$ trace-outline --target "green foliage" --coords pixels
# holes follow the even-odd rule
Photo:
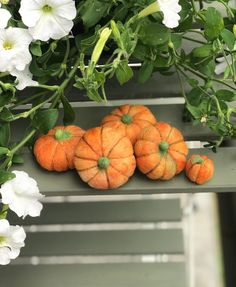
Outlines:
[[[56,125],[58,119],[59,113],[57,109],[48,109],[46,110],[41,110],[37,111],[32,120],[32,124],[34,128],[36,128],[43,133],[46,133]]]

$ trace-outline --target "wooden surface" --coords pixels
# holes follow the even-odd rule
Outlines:
[[[94,264],[82,265],[30,266],[19,266],[1,267],[0,272],[1,282],[1,286],[8,287],[47,287],[51,286],[60,287],[140,287],[188,287],[186,284],[185,271],[185,267],[183,263],[144,263],[125,263],[121,264]]]

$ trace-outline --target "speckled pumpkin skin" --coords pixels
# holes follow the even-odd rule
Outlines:
[[[112,189],[117,188],[126,183],[133,174],[136,166],[133,147],[129,139],[119,130],[106,127],[96,127],[87,131],[81,139],[76,149],[74,161],[75,167],[82,180],[87,183],[92,187],[96,189]],[[99,166],[99,160],[105,159],[105,167]]]
[[[201,185],[205,183],[210,180],[213,176],[214,172],[214,162],[207,157],[208,156],[195,154],[191,156],[186,165],[186,175],[190,180],[191,181],[197,184]],[[198,163],[196,159],[196,157],[200,157],[203,161],[202,163]]]
[[[145,174],[149,178],[155,180],[159,179],[162,180],[168,180],[174,177],[175,175],[180,173],[185,167],[187,159],[188,149],[183,137],[180,131],[166,123],[162,122],[158,122],[155,126],[150,126],[144,129],[135,145],[135,153],[136,157],[137,165],[140,171]]]
[[[154,125],[157,121],[155,117],[152,113],[147,107],[140,105],[123,105],[118,108],[114,109],[110,114],[104,117],[102,121],[102,125],[109,127],[116,128],[129,138],[133,146],[140,134],[142,129],[150,125]],[[130,120],[132,122],[129,122],[129,118]]]
[[[71,125],[69,126],[58,126],[51,130],[45,135],[39,137],[36,141],[34,147],[34,154],[36,159],[40,166],[47,170],[52,171],[56,171],[60,172],[65,171],[69,169],[74,169],[74,155],[75,149],[79,141],[85,132],[84,130],[77,126]],[[55,135],[58,130],[67,131],[71,136],[70,138],[62,140],[56,140]]]

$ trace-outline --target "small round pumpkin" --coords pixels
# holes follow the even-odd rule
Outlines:
[[[140,105],[124,105],[115,109],[108,115],[103,118],[102,123],[103,126],[106,126],[119,129],[121,131],[130,139],[132,144],[134,144],[139,136],[143,128],[149,125],[154,125],[156,122],[156,118],[148,108],[144,106]]]
[[[188,153],[188,149],[183,137],[183,136],[179,130],[166,123],[162,122],[158,122],[155,126],[150,126],[144,129],[135,145],[135,153],[136,157],[137,165],[140,171],[145,174],[151,179],[169,180],[182,171],[185,167],[187,161],[186,157]]]
[[[213,176],[214,172],[214,162],[207,157],[208,156],[196,154],[191,156],[186,165],[186,176],[193,182],[200,185],[205,183],[210,180]]]
[[[73,163],[75,149],[78,143],[85,131],[77,126],[72,125],[68,126],[58,126],[51,130],[45,135],[39,137],[36,141],[34,147],[34,154],[39,165],[45,169],[51,171],[57,171],[59,172],[74,168],[74,161]]]
[[[129,139],[119,130],[106,127],[96,127],[87,131],[81,139],[75,151],[75,156],[74,161],[75,167],[82,180],[87,183],[92,187],[98,189],[112,189],[117,188],[126,183],[133,174],[136,166],[133,147]]]

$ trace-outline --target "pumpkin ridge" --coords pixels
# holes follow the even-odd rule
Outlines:
[[[63,151],[64,151],[68,166],[70,166],[70,161],[68,157],[67,153],[63,144],[62,145],[63,141],[59,141],[59,144]]]
[[[129,177],[125,174],[124,174],[111,164],[110,165],[111,167],[123,176],[127,178]]]
[[[154,124],[149,121],[145,119],[134,119],[134,120],[138,126],[138,122],[140,121],[144,121],[150,124],[151,125],[152,125]]]
[[[154,153],[143,154],[137,157],[142,157],[145,156],[143,157],[151,155],[158,153],[156,152],[152,152]]]
[[[92,180],[98,175],[100,171],[98,169],[98,171],[93,177],[89,179],[86,183],[88,183]],[[91,169],[91,168],[90,167],[90,169]]]
[[[188,173],[190,173],[194,166],[194,164],[191,164],[193,165],[189,168]],[[200,169],[198,173],[198,174],[195,180],[196,181],[199,175]]]
[[[125,136],[124,136],[120,138],[113,146],[109,152],[107,156],[108,157],[109,157],[114,148],[119,144],[119,142],[125,138],[127,137]]]
[[[161,177],[159,178],[162,179],[163,179],[164,175],[166,171],[166,167],[167,163],[166,165],[167,159],[167,154],[165,157],[165,167],[163,169],[163,173]]]
[[[98,161],[90,158],[81,157],[76,155],[73,157],[76,158],[84,160],[89,160],[97,162]]]
[[[160,130],[156,125],[155,127],[159,134],[160,135],[160,139],[163,140],[164,140],[162,134]]]
[[[84,141],[96,155],[100,156],[93,148],[86,140],[83,136],[82,138]]]
[[[108,175],[107,168],[105,171],[107,183],[108,185],[108,189],[112,188],[111,187],[110,181]]]
[[[88,168],[83,169],[79,169],[76,171],[80,172],[84,171],[88,171],[93,168],[97,167],[96,163],[95,166],[92,166]]]
[[[179,140],[170,144],[170,146],[175,145],[173,144],[177,144],[185,141],[184,140],[184,139],[180,140]]]
[[[202,168],[206,167],[205,166],[205,163],[201,164],[199,165],[201,165],[197,176],[195,181],[198,182],[199,178],[199,177],[201,173]]]
[[[52,158],[52,169],[55,170],[54,164],[54,160],[56,152],[58,145],[58,141],[56,141],[55,149],[54,150]]]
[[[172,132],[174,127],[171,126],[171,128],[168,135],[166,139],[166,141],[168,141]]]
[[[154,168],[149,171],[150,172],[145,173],[145,175],[147,175],[152,172],[160,165],[162,158],[161,156],[160,162],[154,167]]]
[[[172,148],[170,148],[171,150],[180,154],[186,157],[186,156],[187,155],[182,152]]]

